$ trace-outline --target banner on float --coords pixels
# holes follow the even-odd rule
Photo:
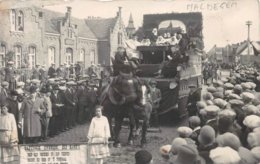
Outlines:
[[[88,153],[87,148],[88,150],[87,144],[64,144],[62,145],[20,145],[20,163],[25,164],[70,164],[74,163],[81,164],[86,164],[88,160]]]

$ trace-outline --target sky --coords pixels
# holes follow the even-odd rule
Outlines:
[[[175,12],[183,13],[190,12],[202,12],[203,18],[203,32],[205,48],[205,52],[209,50],[215,45],[220,46],[224,46],[227,44],[237,43],[247,39],[247,30],[246,21],[250,20],[252,23],[250,30],[250,37],[252,41],[260,40],[260,11],[259,0],[130,0],[103,0],[103,2],[91,0],[64,0],[61,4],[59,0],[54,0],[60,3],[45,7],[47,9],[65,13],[66,11],[66,6],[72,6],[72,16],[80,18],[86,18],[89,16],[100,17],[104,18],[115,17],[120,5],[122,8],[122,15],[125,25],[127,26],[130,13],[132,13],[135,27],[142,27],[143,17],[144,14],[168,13]]]

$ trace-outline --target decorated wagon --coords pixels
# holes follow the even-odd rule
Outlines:
[[[138,37],[142,42],[136,40],[126,41],[126,47],[119,47],[112,61],[113,65],[113,76],[108,84],[103,87],[100,98],[100,102],[104,108],[104,113],[107,117],[112,130],[112,118],[115,118],[115,127],[113,128],[114,146],[120,147],[119,135],[124,118],[128,116],[130,125],[130,131],[128,141],[131,144],[133,140],[133,132],[135,126],[138,129],[140,119],[143,119],[142,128],[141,146],[146,143],[146,134],[152,110],[152,102],[150,102],[148,97],[149,93],[149,80],[153,80],[157,81],[158,87],[162,93],[162,98],[160,105],[159,114],[169,116],[168,112],[173,112],[174,116],[180,117],[185,116],[188,97],[190,91],[188,86],[192,85],[199,89],[201,86],[202,77],[201,76],[201,56],[203,47],[202,36],[202,16],[200,13],[178,14],[173,13],[171,14],[149,15],[144,15],[143,34],[144,38]],[[135,43],[140,44],[137,47]]]
[[[179,117],[183,116],[186,112],[186,109],[188,98],[190,91],[189,86],[195,85],[198,90],[202,89],[201,88],[202,77],[201,70],[201,55],[202,53],[196,50],[187,50],[186,52],[189,56],[189,60],[185,63],[180,64],[179,62],[176,66],[177,72],[176,76],[165,77],[164,75],[158,76],[158,72],[162,69],[163,65],[162,63],[167,63],[167,59],[166,55],[171,46],[150,46],[146,47],[140,46],[136,48],[142,55],[141,63],[138,68],[139,68],[138,76],[142,79],[150,80],[154,80],[157,82],[157,86],[161,91],[162,95],[162,99],[160,103],[160,108],[158,109],[159,115],[163,115],[171,113]],[[156,60],[152,61],[154,58],[158,58]],[[174,69],[174,66],[171,68]]]

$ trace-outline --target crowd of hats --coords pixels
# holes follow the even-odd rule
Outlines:
[[[210,86],[207,86],[205,93],[202,94],[202,100],[197,103],[197,115],[189,117],[189,125],[177,128],[179,136],[174,139],[171,146],[165,145],[160,148],[160,151],[163,157],[166,155],[174,155],[174,161],[178,163],[194,163],[201,160],[207,163],[221,163],[226,164],[233,163],[254,164],[260,162],[260,92],[254,91],[259,84],[255,82],[260,79],[257,75],[255,69],[244,66],[235,69],[230,75],[230,77],[214,80]]]
[[[97,88],[98,90],[100,84],[99,83],[101,79],[97,78],[96,76],[92,76],[84,75],[85,76],[81,76],[80,79],[73,78],[73,77],[69,79],[65,79],[61,77],[54,78],[50,78],[45,81],[42,81],[38,79],[28,79],[24,82],[22,81],[18,81],[16,82],[15,93],[18,95],[24,96],[28,96],[29,93],[39,92],[44,93],[51,92],[51,90],[60,90],[64,91],[66,90],[68,86],[75,86],[86,85],[87,87],[94,88],[97,92]],[[1,84],[4,88],[4,86],[9,86],[9,83],[6,81],[2,81]]]

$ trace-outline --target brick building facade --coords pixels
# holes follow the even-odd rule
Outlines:
[[[78,19],[71,16],[72,8],[67,6],[67,11],[65,14],[52,11],[37,7],[30,6],[28,7],[0,10],[0,15],[1,19],[0,26],[1,31],[0,38],[0,65],[4,67],[6,58],[8,54],[13,54],[13,60],[17,68],[33,68],[37,62],[42,65],[50,66],[51,62],[57,65],[64,63],[74,63],[81,61],[87,68],[92,62],[96,64],[110,65],[110,57],[113,56],[118,46],[122,45],[126,36],[125,30],[121,16],[121,7],[114,18],[104,19],[96,19],[96,22],[100,22],[102,26],[94,26],[89,23],[95,19]],[[98,28],[101,31],[97,31]]]

